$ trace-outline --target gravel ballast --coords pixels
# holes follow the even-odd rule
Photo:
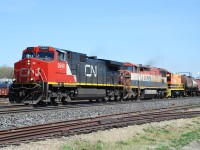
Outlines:
[[[143,101],[130,103],[122,102],[121,104],[115,105],[96,106],[92,107],[84,107],[69,109],[61,109],[45,111],[31,112],[12,114],[0,115],[0,130],[10,129],[12,128],[42,124],[60,121],[73,120],[83,118],[95,117],[105,115],[118,114],[123,113],[136,112],[140,111],[141,112],[155,109],[168,108],[176,106],[198,105],[200,105],[200,98],[183,98],[181,99],[173,99],[161,100],[147,101],[149,100]]]

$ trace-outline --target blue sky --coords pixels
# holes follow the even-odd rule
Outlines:
[[[162,67],[174,72],[192,72],[195,77],[200,70],[200,0],[98,0],[47,0],[0,0],[0,39],[1,43],[0,50],[0,65],[4,65],[13,66],[14,62],[20,60],[22,50],[29,46],[47,45],[79,52],[85,53],[89,55],[96,55],[100,58],[110,59],[120,61],[127,61],[139,64],[143,64],[152,65],[158,67]]]

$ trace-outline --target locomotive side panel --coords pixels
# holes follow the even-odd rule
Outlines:
[[[106,62],[109,60],[99,60],[101,59],[86,57],[88,56],[79,53],[73,52],[72,53],[71,52],[72,58],[68,63],[70,67],[69,68],[74,76],[76,77],[76,84],[79,85],[86,85],[86,86],[90,85],[107,86],[115,84],[116,86],[118,83],[118,70],[119,66],[111,66]]]
[[[185,95],[184,91],[184,87],[182,82],[181,81],[181,76],[183,75],[179,74],[174,74],[170,72],[169,73],[168,71],[167,76],[168,90],[167,97],[178,97],[183,96]]]
[[[166,72],[161,70],[162,69],[149,67],[139,65],[139,66],[134,64],[128,63],[124,63],[125,66],[121,69],[121,73],[123,77],[124,76],[122,79],[122,84],[126,86],[126,96],[124,97],[131,98],[162,98],[166,95],[167,85]],[[130,79],[129,81],[129,77],[130,75]],[[130,84],[126,84],[130,82]]]

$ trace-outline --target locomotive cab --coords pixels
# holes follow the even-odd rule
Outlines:
[[[22,60],[16,63],[15,64],[15,78],[16,82],[40,82],[55,81],[62,82],[62,78],[66,78],[63,76],[66,75],[66,52],[58,49],[55,49],[51,47],[28,47],[27,49],[23,51],[22,58]]]
[[[51,47],[44,47],[40,46],[42,47],[29,47],[24,50],[22,54],[22,59],[16,63],[15,62],[14,69],[15,67],[14,72],[15,78],[13,79],[14,83],[10,88],[10,102],[15,103],[13,102],[20,103],[29,103],[35,104],[42,99],[46,99],[48,96],[47,88],[48,82],[66,82],[67,80],[70,82],[74,82],[74,80],[72,76],[71,75],[67,75],[67,68],[66,57],[66,52],[62,50],[53,48]]]

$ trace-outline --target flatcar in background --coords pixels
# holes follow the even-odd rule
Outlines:
[[[12,79],[0,79],[0,97],[8,97],[9,91],[9,87],[10,87],[12,83]]]

